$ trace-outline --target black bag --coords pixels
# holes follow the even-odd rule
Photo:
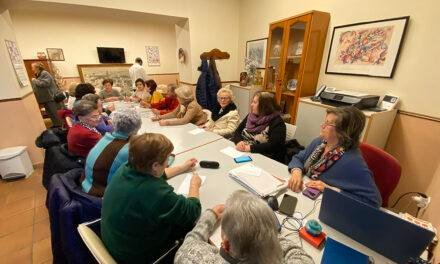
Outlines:
[[[296,139],[294,139],[287,141],[285,144],[286,153],[285,158],[285,163],[286,165],[291,161],[292,157],[300,152],[300,151],[305,149],[304,146],[300,145]]]

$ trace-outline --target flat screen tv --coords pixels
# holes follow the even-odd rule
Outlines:
[[[125,56],[124,49],[122,48],[117,48],[101,47],[97,47],[98,55],[100,63],[125,63]]]

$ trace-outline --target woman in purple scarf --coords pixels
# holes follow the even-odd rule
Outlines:
[[[284,161],[285,148],[284,147],[286,135],[286,127],[280,115],[281,108],[276,102],[272,93],[266,92],[257,92],[254,96],[251,106],[251,111],[245,119],[240,124],[236,130],[232,140],[236,145],[237,150],[245,152],[259,153],[283,163]]]

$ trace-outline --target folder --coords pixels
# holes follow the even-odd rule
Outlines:
[[[321,263],[322,264],[369,264],[369,257],[366,255],[343,244],[329,237],[325,243],[325,247]]]

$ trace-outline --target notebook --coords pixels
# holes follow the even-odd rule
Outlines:
[[[277,178],[271,174],[256,166],[251,163],[249,163],[236,168],[229,171],[229,176],[251,192],[261,197],[265,197],[269,195],[277,192],[286,188],[287,188],[287,183],[283,180]]]
[[[328,237],[325,243],[325,247],[322,259],[321,264],[368,264],[369,262],[369,258],[368,256],[341,243]]]

